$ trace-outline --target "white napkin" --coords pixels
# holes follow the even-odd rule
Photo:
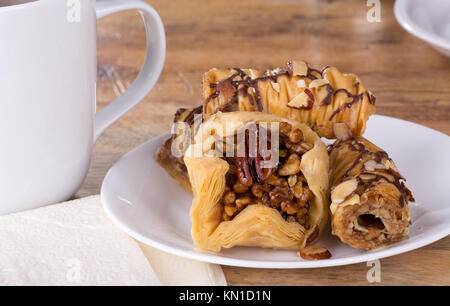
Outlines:
[[[136,242],[116,227],[106,216],[101,206],[99,195],[72,201],[24,212],[0,217],[0,285],[227,285],[220,266],[196,262],[167,254],[147,246],[141,245],[144,249],[146,257]]]

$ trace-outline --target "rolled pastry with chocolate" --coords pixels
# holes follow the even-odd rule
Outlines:
[[[195,133],[194,120],[196,115],[202,115],[202,106],[192,108],[182,108],[178,109],[174,117],[174,124],[185,124],[186,129],[180,129],[176,131],[168,138],[164,142],[161,148],[156,152],[156,161],[166,170],[169,175],[173,178],[187,190],[191,192],[191,188],[187,171],[182,155],[189,144]],[[173,146],[177,146],[178,150],[181,154],[173,155]],[[188,130],[190,130],[190,134],[182,134]]]
[[[408,201],[414,201],[411,193],[404,183],[405,179],[400,173],[392,160],[386,152],[362,137],[357,137],[344,140],[337,140],[330,148],[330,169],[331,203],[330,207],[332,223],[332,233],[339,237],[341,241],[355,248],[361,248],[369,250],[379,248],[404,239],[409,231],[408,227],[410,222],[410,211],[408,207]]]
[[[326,67],[320,71],[309,67],[307,63],[300,61],[290,61],[285,68],[279,68],[262,72],[255,69],[212,69],[205,73],[203,79],[203,93],[204,107],[203,112],[205,119],[218,111],[253,111],[269,113],[294,121],[304,123],[311,127],[319,136],[331,139],[336,138],[333,132],[333,124],[339,122],[347,124],[351,131],[352,135],[361,136],[366,128],[366,122],[369,116],[375,113],[375,98],[365,87],[355,74],[341,73],[336,67]]]
[[[320,139],[308,126],[269,114],[239,111],[235,112],[214,114],[201,125],[195,137],[195,143],[188,148],[184,159],[188,172],[194,197],[190,213],[192,224],[191,234],[197,248],[204,250],[217,251],[236,246],[245,246],[280,249],[299,250],[316,242],[327,221],[328,215],[328,182],[329,160],[325,144]],[[268,151],[258,150],[266,138]]]

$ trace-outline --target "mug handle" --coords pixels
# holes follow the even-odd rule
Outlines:
[[[144,64],[138,76],[135,81],[128,89],[128,90],[95,115],[94,126],[94,144],[98,138],[107,128],[135,106],[147,95],[157,82],[163,67],[165,57],[166,45],[164,26],[158,13],[148,4],[140,0],[110,0],[108,1],[97,1],[95,6],[97,18],[98,19],[117,12],[129,10],[138,10],[142,15],[146,30],[147,48],[147,52]]]

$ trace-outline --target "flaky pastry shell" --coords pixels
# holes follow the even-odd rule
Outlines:
[[[407,201],[414,201],[411,193],[404,183],[404,179],[387,153],[366,139],[361,137],[341,141],[337,141],[331,146],[330,157],[331,174],[330,178],[331,196],[332,202],[330,206],[332,225],[332,233],[340,238],[342,242],[356,248],[371,249],[379,248],[404,239],[409,232],[410,212]]]
[[[304,124],[290,121],[274,115],[254,112],[239,112],[219,113],[213,115],[203,123],[195,137],[195,143],[188,148],[184,159],[188,172],[194,196],[190,212],[192,224],[191,234],[195,244],[200,249],[219,252],[221,248],[230,248],[236,246],[245,246],[280,249],[299,249],[308,244],[312,244],[317,240],[327,221],[329,204],[327,195],[328,185],[329,160],[325,144],[320,139],[317,134]],[[301,129],[306,140],[314,144],[313,148],[302,156],[301,163],[301,170],[307,181],[309,187],[313,193],[308,223],[305,227],[295,222],[286,222],[277,210],[263,205],[253,204],[246,207],[233,219],[229,221],[222,221],[223,206],[219,202],[225,190],[226,180],[226,175],[229,170],[229,164],[223,159],[217,156],[211,151],[218,136],[227,136],[232,135],[250,123],[258,124],[264,122],[270,122],[289,122],[293,127]],[[196,157],[195,152],[201,152],[206,155],[200,157]]]
[[[304,61],[290,61],[286,68],[279,68],[264,72],[254,69],[218,69],[214,68],[205,73],[203,77],[203,94],[204,106],[203,113],[205,119],[218,111],[255,111],[269,113],[295,121],[304,123],[311,127],[319,136],[331,139],[336,138],[333,131],[334,123],[342,122],[347,124],[353,136],[361,136],[366,128],[366,122],[369,116],[375,113],[375,98],[365,87],[359,77],[351,73],[341,73],[336,67],[326,67],[321,71],[310,68]]]

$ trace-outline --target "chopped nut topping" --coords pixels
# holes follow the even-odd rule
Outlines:
[[[297,60],[295,61],[291,61],[287,63],[287,66],[288,72],[290,75],[299,76],[306,76],[308,73],[308,66],[306,62]]]
[[[292,127],[291,126],[289,123],[285,122],[280,122],[279,125],[279,129],[280,133],[285,135],[289,135],[290,132]]]
[[[303,140],[303,134],[302,130],[297,128],[297,129],[292,130],[289,135],[289,140],[293,143],[297,143]]]
[[[290,177],[289,175],[288,182],[289,187],[294,187],[296,184],[298,179],[296,175],[291,175]]]
[[[234,184],[233,189],[236,193],[243,193],[247,192],[248,188],[248,187],[242,184],[239,181]]]
[[[266,182],[271,185],[276,186],[287,186],[287,181],[284,179],[278,177],[274,175],[272,175]]]
[[[226,205],[225,204],[224,208],[226,215],[231,216],[235,215],[234,214],[237,210],[236,206]]]
[[[294,194],[297,199],[297,203],[300,207],[304,207],[309,200],[312,196],[313,195],[311,191],[308,186],[302,186],[302,188],[301,193],[298,193],[298,189],[295,193],[294,191]],[[299,183],[296,184],[296,185],[297,186]]]
[[[288,159],[284,165],[280,168],[278,173],[283,176],[287,176],[297,174],[301,169],[300,167],[301,161],[300,157],[295,153],[292,153],[288,158]]]
[[[271,204],[274,206],[279,206],[279,204],[283,201],[288,201],[292,199],[292,197],[289,192],[289,188],[286,186],[278,186],[273,189],[269,192],[270,200]]]
[[[236,200],[236,205],[238,208],[242,208],[242,207],[251,203],[252,199],[248,196],[243,196],[245,197],[242,197]]]
[[[314,96],[312,93],[309,89],[304,89],[303,91],[291,100],[288,104],[289,107],[299,109],[311,109],[314,103]]]
[[[287,151],[285,150],[279,150],[279,157],[282,158],[286,158],[287,156]]]
[[[300,182],[297,182],[292,189],[293,193],[296,198],[300,198],[302,196],[303,192],[303,184],[300,180]]]
[[[236,199],[236,195],[235,193],[231,191],[226,191],[223,197],[223,201],[225,205],[229,205],[234,204],[234,203]]]
[[[297,205],[291,200],[289,201],[283,201],[280,206],[281,210],[289,215],[292,215],[297,213],[298,209]]]
[[[251,188],[251,191],[253,195],[257,198],[262,198],[264,191],[262,185],[258,184],[254,184]]]
[[[298,154],[303,154],[312,149],[313,147],[313,145],[309,143],[303,142],[304,143],[293,144],[290,148],[290,150]]]
[[[263,205],[277,210],[286,222],[296,222],[309,230],[307,226],[310,206],[309,201],[314,196],[308,185],[307,180],[301,172],[301,155],[297,154],[293,149],[299,150],[303,154],[314,146],[303,141],[304,137],[302,130],[294,127],[287,122],[280,122],[279,162],[275,168],[270,168],[270,172],[260,173],[262,169],[258,170],[255,164],[263,159],[257,152],[255,157],[222,157],[229,163],[230,169],[235,169],[226,173],[226,186],[221,201],[224,208],[222,220],[231,220],[249,205]],[[246,155],[250,152],[246,137]]]

